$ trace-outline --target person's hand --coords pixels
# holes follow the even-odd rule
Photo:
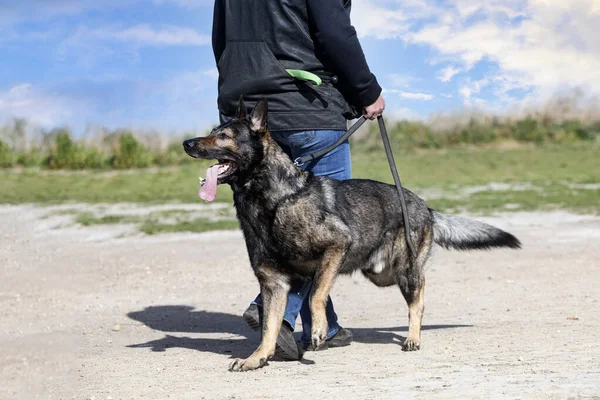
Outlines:
[[[364,116],[369,119],[372,120],[376,118],[382,114],[385,108],[385,101],[381,95],[380,95],[378,99],[372,104],[364,108],[363,113]]]

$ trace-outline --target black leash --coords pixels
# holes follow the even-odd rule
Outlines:
[[[383,118],[383,116],[378,116],[378,121],[380,132],[394,181],[400,197],[404,225],[405,235],[413,259],[417,258],[417,252],[411,239],[410,230],[409,218],[405,200],[403,188],[398,174],[389,139]],[[301,157],[296,158],[293,163],[297,166],[301,166],[307,162],[315,159],[329,152],[344,142],[362,126],[367,119],[362,115],[354,125],[334,144],[314,153]]]
[[[408,213],[403,190],[397,170],[389,139],[386,128],[384,123],[383,116],[379,115],[378,118],[378,122],[382,139],[388,160],[390,167],[400,199],[403,217],[405,234],[406,240],[411,252],[413,259],[417,259],[417,252],[411,239]]]
[[[294,160],[295,165],[300,167],[305,163],[313,160],[324,155],[340,145],[344,142],[362,126],[366,120],[365,116],[361,116],[356,123],[351,126],[350,128],[336,143],[314,153],[307,155],[303,157],[299,157]]]

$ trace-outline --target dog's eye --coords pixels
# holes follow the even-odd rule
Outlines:
[[[230,138],[229,135],[224,132],[222,132],[217,135],[217,137],[220,139],[228,139]]]

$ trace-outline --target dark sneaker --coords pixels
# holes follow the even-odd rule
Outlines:
[[[318,351],[329,349],[327,348],[342,347],[347,346],[351,344],[353,340],[353,335],[351,331],[344,328],[340,328],[336,334],[331,338],[326,340],[325,344]],[[301,342],[301,346],[304,351],[312,351],[314,350],[310,342]]]
[[[248,326],[255,331],[261,331],[262,311],[256,304],[251,304],[244,313],[243,317]]]
[[[283,322],[277,339],[275,354],[279,357],[288,361],[301,359],[301,354],[299,350],[291,328],[286,322]],[[255,331],[261,331],[262,323],[262,309],[255,304],[251,304],[245,312],[244,311],[243,317],[248,326]]]

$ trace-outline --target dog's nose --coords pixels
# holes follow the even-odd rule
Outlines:
[[[183,145],[184,149],[189,149],[193,147],[194,147],[195,141],[194,139],[184,140]]]

